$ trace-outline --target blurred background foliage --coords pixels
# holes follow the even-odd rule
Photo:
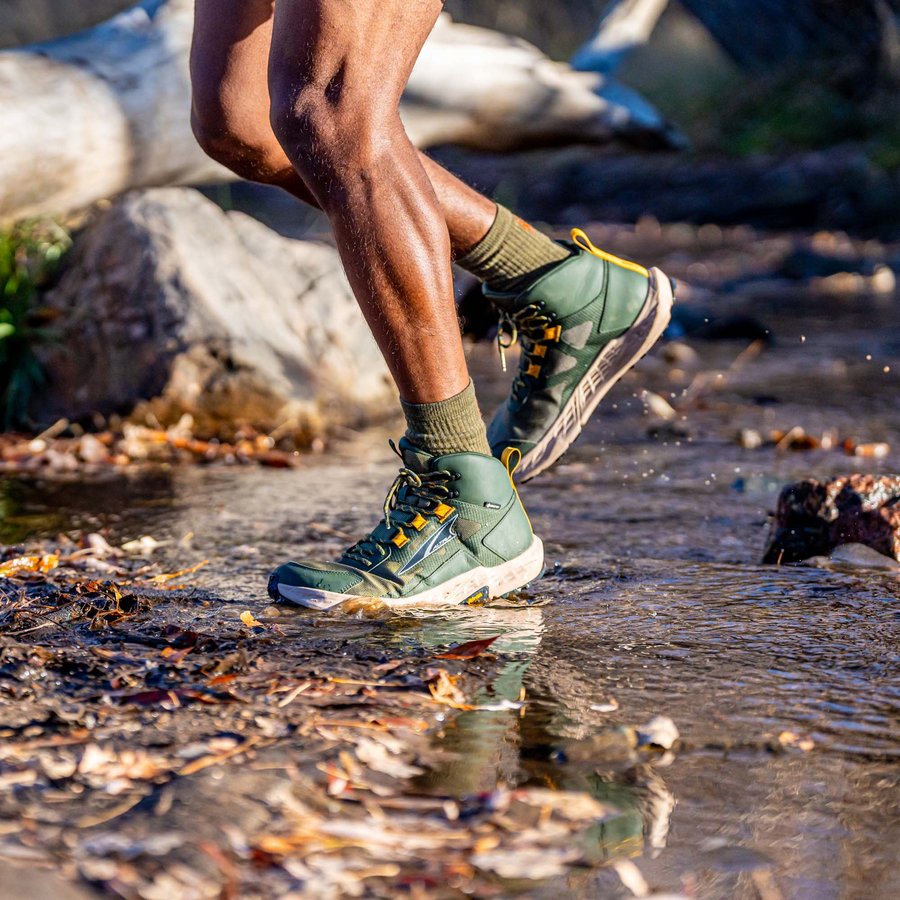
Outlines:
[[[61,227],[49,221],[37,223],[21,223],[0,235],[0,408],[2,415],[0,426],[7,430],[24,420],[33,391],[43,380],[43,373],[34,350],[39,344],[53,339],[52,323],[53,315],[39,306],[38,297],[40,289],[48,284],[71,242],[69,234]]]

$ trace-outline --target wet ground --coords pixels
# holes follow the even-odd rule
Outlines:
[[[265,575],[275,562],[300,553],[330,556],[372,523],[397,464],[384,441],[391,429],[351,436],[293,470],[186,468],[113,474],[91,483],[7,481],[0,488],[0,540],[7,544],[101,530],[113,545],[148,534],[165,543],[153,555],[169,570],[209,558],[209,565],[185,579],[203,594],[156,598],[146,621],[173,621],[207,635],[234,626],[246,610],[281,631],[266,643],[267,665],[320,655],[325,667],[427,657],[452,644],[499,635],[491,658],[454,663],[470,704],[486,708],[430,714],[418,758],[425,771],[408,782],[403,795],[468,798],[503,784],[584,792],[617,811],[591,834],[592,851],[560,875],[527,881],[535,860],[513,856],[524,881],[504,875],[471,889],[483,897],[523,890],[533,896],[625,897],[668,893],[707,898],[860,898],[900,896],[896,849],[900,836],[900,681],[898,672],[900,575],[859,565],[763,567],[759,564],[779,487],[792,480],[858,471],[900,472],[900,301],[860,262],[858,280],[827,281],[828,272],[797,279],[781,264],[795,240],[775,237],[747,246],[747,232],[656,232],[651,222],[638,237],[623,228],[594,238],[623,252],[659,251],[674,276],[691,280],[667,351],[658,351],[617,389],[560,466],[520,491],[547,548],[549,570],[518,607],[398,617],[367,613],[326,616],[270,608],[264,594]],[[191,814],[203,819],[203,834],[261,831],[242,801],[260,795],[244,768],[222,762],[217,780],[174,791],[196,790]],[[630,729],[661,715],[672,718],[682,738],[672,753],[634,756]],[[888,455],[851,457],[842,449],[795,450],[766,443],[798,428],[827,444],[889,445]],[[490,345],[470,351],[485,407],[504,392]],[[301,889],[303,879],[273,881],[257,858],[261,873],[254,887],[242,868],[231,897]],[[140,806],[116,819],[116,829],[135,837],[153,830],[155,813]],[[127,886],[94,869],[93,888],[129,896],[165,896]],[[461,890],[451,878],[443,884],[407,881],[395,889],[439,896]],[[33,839],[34,860],[76,874],[61,842],[45,857]],[[191,817],[176,805],[157,820],[184,836]],[[18,869],[6,868],[0,851],[0,896],[17,896]],[[303,756],[303,737],[296,731],[274,743],[272,751]],[[180,876],[168,885],[169,896],[210,896]],[[16,836],[7,803],[3,834]],[[168,712],[169,729],[177,729],[180,712]],[[192,739],[200,726],[185,718]]]

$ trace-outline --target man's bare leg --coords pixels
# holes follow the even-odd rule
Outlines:
[[[541,573],[544,555],[509,477],[510,463],[492,459],[468,374],[453,300],[449,234],[435,190],[399,119],[399,100],[412,66],[442,7],[442,0],[277,0],[270,63],[271,125],[293,166],[329,218],[352,287],[404,398],[408,430],[399,447],[405,463],[391,491],[381,523],[334,562],[304,561],[283,564],[270,576],[269,591],[274,599],[322,609],[371,596],[387,604],[427,606],[483,601],[519,588]]]
[[[299,175],[329,218],[350,283],[405,401],[419,404],[443,400],[462,392],[470,384],[454,304],[448,229],[434,189],[399,117],[399,102],[413,65],[443,6],[440,0],[278,0],[275,11],[269,72],[272,129]]]
[[[519,320],[518,332],[534,340],[552,335],[563,344],[558,351],[541,343],[523,355],[510,403],[496,415],[489,435],[495,453],[514,445],[524,452],[523,475],[537,474],[563,452],[580,430],[581,421],[610,388],[652,344],[669,313],[659,291],[649,288],[646,305],[654,315],[636,316],[631,292],[618,284],[597,308],[598,331],[631,329],[635,350],[614,361],[606,360],[619,344],[584,349],[578,328],[568,338],[566,312],[574,302],[594,303],[596,290],[606,295],[613,280],[605,270],[616,265],[601,251],[583,274],[585,248],[575,255],[467,187],[426,157],[419,157],[447,226],[458,264],[484,282],[491,302]],[[273,0],[197,0],[197,28],[192,56],[194,91],[194,126],[201,143],[211,155],[247,178],[279,185],[316,205],[321,198],[314,186],[322,178],[313,165],[292,165],[269,123],[270,89],[262,73],[271,51]],[[440,409],[441,417],[426,404],[405,404],[408,422],[421,419],[421,435],[451,434],[460,446],[484,448],[473,399]],[[391,313],[377,308],[378,286],[355,279],[354,287],[377,299],[375,307],[362,301],[407,399],[421,397],[398,371],[400,357],[414,353],[404,337],[401,353],[389,346],[398,334]],[[398,303],[417,282],[418,257],[414,251],[402,271],[380,270]],[[319,107],[354,126],[372,124],[327,95]],[[602,364],[605,374],[574,420],[570,409],[587,380],[597,381],[593,368]],[[533,335],[525,334],[537,321],[529,311],[537,304],[554,321]],[[304,60],[284,56],[297,46],[292,34],[278,51],[298,69],[305,88]],[[369,58],[380,75],[380,61],[368,42],[362,48],[346,43],[355,58]],[[291,9],[290,17],[306,19],[309,4],[278,0],[278,10]],[[558,436],[554,422],[572,419],[579,427]],[[415,224],[415,214],[400,216],[401,232]],[[553,439],[554,454],[540,455],[541,442]],[[566,366],[573,352],[585,358],[584,365]],[[340,29],[356,21],[342,16],[333,26]],[[337,100],[345,100],[343,72],[337,92]],[[645,337],[639,325],[650,321],[652,332]],[[451,359],[459,359],[459,351],[448,344]],[[385,263],[384,247],[376,245],[377,256]],[[446,338],[446,325],[431,330]],[[465,415],[449,414],[448,409],[465,409]],[[376,112],[382,96],[373,90]],[[406,24],[400,16],[398,34]],[[429,232],[422,235],[429,248]],[[544,384],[548,377],[560,383]],[[416,237],[407,233],[408,245]]]

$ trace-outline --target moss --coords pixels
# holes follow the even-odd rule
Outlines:
[[[44,375],[34,351],[37,345],[54,339],[52,312],[40,307],[40,289],[48,284],[71,243],[70,235],[55,223],[43,221],[19,224],[0,234],[0,424],[7,430],[25,423],[29,404],[34,388],[42,382]]]

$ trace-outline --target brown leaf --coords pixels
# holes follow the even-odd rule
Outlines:
[[[162,649],[160,655],[169,662],[175,664],[182,662],[187,655],[191,652],[192,648],[189,647],[179,650],[171,646],[169,646]]]
[[[438,677],[429,687],[433,700],[438,703],[462,710],[473,708],[466,703],[465,695],[456,685],[457,676],[452,676],[444,670],[439,670]]]
[[[0,564],[0,577],[10,578],[26,574],[45,574],[58,566],[60,557],[56,554],[49,554],[42,556],[21,556]]]
[[[186,630],[177,625],[169,624],[163,628],[163,635],[168,641],[171,647],[175,649],[188,648],[195,647],[201,636],[198,632],[190,630]]]
[[[466,660],[476,658],[485,652],[500,636],[498,635],[489,638],[471,641],[451,647],[448,651],[435,655],[438,659],[461,660]]]
[[[238,699],[235,695],[225,691],[200,690],[192,689],[151,689],[130,693],[123,691],[112,692],[109,696],[122,702],[143,706],[163,705],[176,708],[186,702],[197,702],[212,704],[234,701]]]

